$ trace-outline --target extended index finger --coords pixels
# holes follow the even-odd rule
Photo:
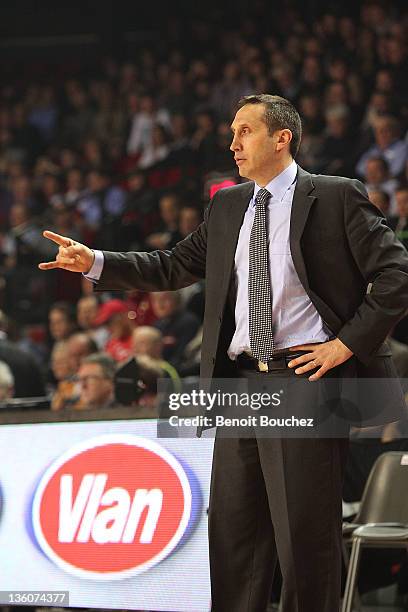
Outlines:
[[[72,245],[72,240],[69,238],[60,235],[48,230],[44,230],[43,235],[44,237],[51,240],[57,244],[64,247],[67,247]]]

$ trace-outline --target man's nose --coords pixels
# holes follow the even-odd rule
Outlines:
[[[230,150],[234,152],[240,150],[241,146],[237,137],[235,136],[234,136],[230,146]]]

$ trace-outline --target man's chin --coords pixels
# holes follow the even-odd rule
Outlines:
[[[250,176],[248,174],[248,170],[246,170],[242,167],[239,166],[238,169],[239,175],[244,178],[250,179]]]

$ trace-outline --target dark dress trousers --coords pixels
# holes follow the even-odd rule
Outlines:
[[[213,612],[264,612],[267,605],[275,563],[279,557],[283,579],[283,612],[337,612],[340,596],[341,553],[341,492],[347,447],[346,439],[283,439],[253,438],[227,439],[216,436],[210,498],[209,525],[212,606]],[[408,306],[408,255],[386,224],[385,217],[368,201],[364,186],[357,180],[309,174],[299,167],[292,206],[290,226],[290,247],[295,268],[302,285],[328,328],[353,351],[354,357],[336,368],[336,376],[348,377],[351,369],[358,377],[388,379],[388,383],[359,407],[360,423],[382,424],[406,417],[406,407],[389,348],[384,341],[390,329],[404,314]],[[206,292],[201,371],[202,378],[237,376],[236,365],[228,359],[227,351],[235,329],[234,308],[234,257],[240,228],[254,188],[253,181],[216,192],[206,211],[204,221],[199,228],[170,251],[147,253],[104,253],[105,263],[97,290],[123,290],[136,288],[148,291],[175,290],[206,277]]]

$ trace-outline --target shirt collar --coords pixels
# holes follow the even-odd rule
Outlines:
[[[297,165],[294,159],[290,165],[268,183],[265,187],[272,195],[275,200],[282,201],[283,198],[290,186],[295,182],[297,174]],[[256,182],[255,184],[253,197],[251,204],[255,207],[255,199],[258,192],[261,188]]]

